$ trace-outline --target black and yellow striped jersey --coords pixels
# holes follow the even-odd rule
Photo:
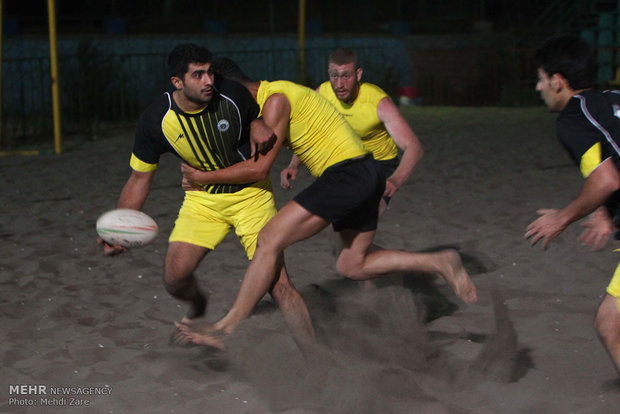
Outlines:
[[[214,86],[216,93],[207,107],[194,113],[183,112],[176,104],[171,93],[165,93],[145,110],[138,123],[130,165],[136,171],[148,172],[156,169],[162,154],[169,152],[176,155],[192,167],[207,171],[222,169],[249,158],[250,152],[249,134],[251,121],[257,118],[259,107],[247,89],[238,83],[224,79],[217,79]],[[229,193],[238,191],[251,184],[216,184],[205,186],[205,191],[212,193]]]

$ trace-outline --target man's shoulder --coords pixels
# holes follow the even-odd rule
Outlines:
[[[560,113],[557,119],[556,125],[559,138],[563,141],[583,140],[587,141],[594,137],[599,135],[600,131],[604,133],[608,132],[615,136],[620,127],[620,94],[615,91],[614,92],[591,89],[575,94]]]
[[[590,121],[599,117],[605,117],[609,115],[612,108],[614,113],[620,108],[620,91],[603,91],[591,89],[576,94],[570,99],[565,107],[561,112],[558,121],[561,121],[579,116]]]
[[[244,99],[251,98],[251,94],[246,87],[236,81],[224,78],[219,78],[215,84],[217,92],[221,95],[223,95],[232,99]]]
[[[359,96],[361,100],[371,102],[377,105],[379,101],[388,96],[384,90],[378,86],[372,83],[362,82],[360,85],[360,89]]]
[[[238,106],[246,107],[246,106],[255,104],[255,101],[248,89],[243,85],[233,80],[222,78],[217,81],[215,85],[216,92],[219,95],[217,101],[221,98],[232,102]]]
[[[168,109],[170,108],[172,100],[172,92],[164,92],[155,98],[146,108],[143,112],[151,112],[159,110],[163,108]]]
[[[155,122],[161,122],[161,118],[171,109],[172,104],[172,100],[171,93],[165,92],[159,96],[148,106],[146,108],[141,115],[139,122],[139,125],[144,125],[148,123]]]
[[[386,92],[379,86],[375,84],[366,82],[361,82],[360,84],[360,88],[368,92],[378,93],[382,94],[386,94]]]
[[[591,104],[595,105],[600,103],[601,105],[613,102],[620,102],[620,91],[610,90],[606,90],[588,89],[575,94],[572,98],[570,103],[573,107],[578,106],[584,107],[583,105]]]
[[[620,105],[620,90],[607,90],[603,92],[603,93],[608,102],[615,106]]]

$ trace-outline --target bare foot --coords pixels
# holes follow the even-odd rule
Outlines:
[[[456,250],[447,250],[439,253],[441,255],[440,274],[452,288],[457,296],[467,303],[471,304],[477,302],[477,292],[475,284],[473,283],[462,263],[460,256]]]
[[[177,330],[174,341],[178,344],[183,345],[190,343],[212,347],[223,351],[226,350],[223,340],[225,335],[223,331],[216,329],[214,326],[204,322],[190,321],[185,321],[181,322],[175,322],[175,326]]]

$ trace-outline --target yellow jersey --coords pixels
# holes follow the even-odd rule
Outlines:
[[[285,141],[285,145],[293,151],[306,166],[314,177],[318,177],[330,166],[342,161],[364,155],[368,153],[359,137],[345,120],[327,100],[310,88],[288,81],[261,81],[257,94],[257,101],[260,107],[261,114],[265,103],[270,96],[277,93],[285,95],[289,101],[291,109],[290,118],[289,134]]]
[[[377,106],[382,99],[388,96],[382,89],[373,84],[365,83],[361,83],[359,93],[354,102],[350,104],[341,101],[335,94],[329,80],[319,86],[319,93],[327,99],[347,121],[361,138],[367,149],[372,152],[375,160],[390,160],[398,156],[398,148],[386,129],[384,124],[379,120],[377,112]]]

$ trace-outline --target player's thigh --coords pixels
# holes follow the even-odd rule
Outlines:
[[[620,265],[619,263],[610,282],[606,289],[607,293],[603,299],[598,309],[595,323],[600,331],[604,332],[608,335],[614,332],[617,336],[620,331]]]
[[[169,242],[182,242],[202,247],[213,251],[224,239],[232,227],[227,218],[222,212],[226,205],[222,203],[224,207],[220,206],[216,197],[211,195],[199,194],[199,192],[188,192],[181,207],[173,229],[169,238]]]
[[[292,199],[283,207],[278,212],[265,226],[261,231],[259,235],[259,244],[267,244],[275,247],[279,249],[283,249],[297,242],[308,238],[318,233],[329,225],[329,221],[311,213]]]
[[[343,230],[338,233],[341,239],[341,250],[337,260],[339,265],[348,267],[361,265],[364,261],[366,256],[370,250],[377,230],[364,231],[352,230],[346,229],[348,230]]]
[[[256,247],[258,234],[269,221],[276,215],[277,211],[272,192],[260,189],[244,189],[246,196],[242,198],[229,209],[227,210],[232,224],[239,239],[246,252],[248,258],[252,260]]]

